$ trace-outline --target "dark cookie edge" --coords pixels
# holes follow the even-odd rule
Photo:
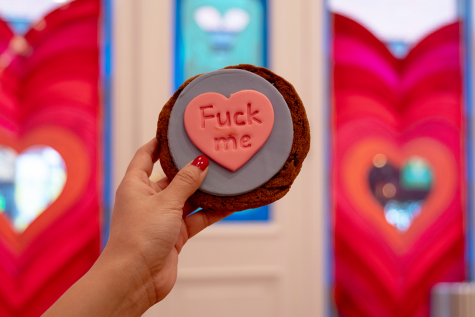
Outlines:
[[[223,69],[242,69],[253,73],[262,77],[272,84],[283,96],[290,110],[293,123],[294,133],[292,148],[288,158],[283,167],[274,177],[260,187],[246,194],[224,197],[207,194],[199,190],[189,198],[191,203],[204,209],[217,212],[240,211],[264,206],[274,202],[285,196],[301,169],[304,160],[310,148],[310,129],[304,106],[292,84],[265,68],[246,64],[242,64],[235,66],[230,66]],[[168,144],[167,134],[170,115],[173,107],[182,90],[192,81],[201,75],[197,75],[183,83],[164,106],[159,116],[156,136],[160,143],[161,151],[159,156],[161,165],[168,179],[172,180],[178,172],[172,160]]]

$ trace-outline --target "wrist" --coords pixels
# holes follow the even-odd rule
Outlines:
[[[124,255],[117,252],[111,247],[106,247],[90,272],[93,278],[109,281],[105,284],[109,287],[107,291],[116,302],[115,310],[121,315],[126,311],[132,316],[135,315],[139,316],[142,314],[156,302],[156,293],[150,271],[142,265],[137,264],[143,262],[132,257],[135,255]]]

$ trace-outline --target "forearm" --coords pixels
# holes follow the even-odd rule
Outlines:
[[[111,256],[105,251],[104,252],[88,273],[87,273],[64,294],[42,317],[69,316],[141,316],[154,302],[153,296],[154,290],[150,289],[154,284],[147,285],[144,281],[150,280],[149,273],[142,269],[133,265],[138,261],[118,258]]]

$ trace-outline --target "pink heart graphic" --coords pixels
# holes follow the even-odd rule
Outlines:
[[[274,111],[271,103],[265,95],[257,91],[251,90],[243,90],[231,95],[229,99],[219,93],[205,93],[194,98],[188,105],[185,111],[184,118],[185,127],[188,135],[195,146],[216,163],[233,172],[239,169],[254,156],[267,140],[272,130],[274,122]]]

